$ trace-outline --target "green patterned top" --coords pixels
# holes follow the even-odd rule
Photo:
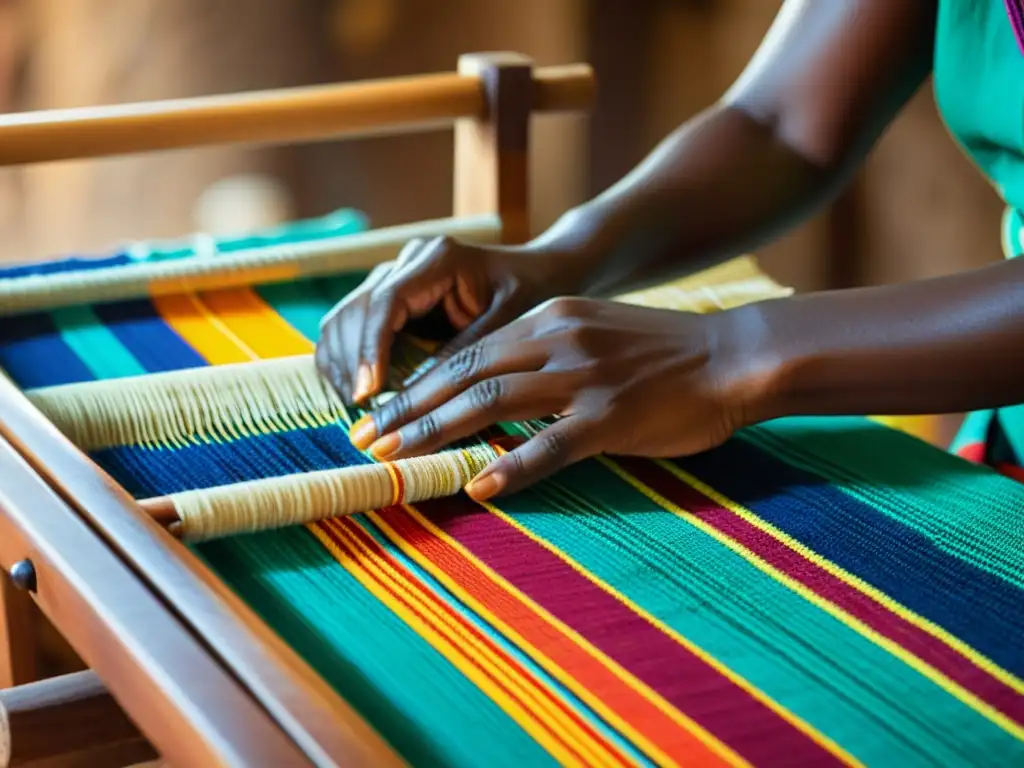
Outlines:
[[[1024,71],[1024,58],[1004,3],[999,0],[940,0],[934,62],[934,88],[939,109],[954,138],[991,182],[1008,206],[1003,227],[1003,249],[1008,258],[1024,253]],[[952,448],[966,457],[991,463],[1020,466],[1024,457],[1024,407],[1016,407],[970,414]]]

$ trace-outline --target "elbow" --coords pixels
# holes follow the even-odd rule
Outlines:
[[[724,98],[723,105],[739,112],[756,123],[777,142],[814,169],[820,177],[832,179],[846,176],[862,162],[873,142],[864,140],[865,133],[857,120],[852,120],[831,105],[819,103],[811,105],[804,100],[799,103],[763,103],[747,94],[745,98]]]

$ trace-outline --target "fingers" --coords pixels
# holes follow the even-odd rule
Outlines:
[[[452,279],[437,268],[446,242],[441,237],[429,242],[417,238],[405,246],[394,269],[372,289],[364,309],[360,336],[355,341],[353,353],[357,360],[357,383],[354,397],[357,403],[378,393],[386,380],[387,370],[395,334],[402,329],[411,317],[419,317],[430,311],[444,296]]]
[[[498,422],[520,421],[547,417],[562,410],[568,404],[574,390],[573,374],[562,372],[556,373],[535,372],[509,374],[481,380],[439,407],[411,420],[403,427],[385,434],[370,447],[370,451],[377,460],[393,460],[436,451],[451,443],[476,433]]]
[[[335,306],[321,322],[320,336],[316,348],[315,359],[319,372],[341,395],[346,402],[353,403],[359,365],[358,352],[362,331],[362,324],[371,291],[386,278],[392,267],[393,263],[385,263],[377,266],[360,286]]]
[[[356,448],[365,449],[376,439],[385,437],[440,407],[475,385],[492,378],[510,374],[538,372],[548,360],[547,345],[541,340],[530,338],[528,324],[513,323],[482,341],[465,348],[444,362],[434,367],[421,378],[354,426],[350,436]],[[377,449],[387,448],[388,454],[398,447],[393,439]]]
[[[411,386],[444,363],[453,359],[456,355],[472,345],[480,342],[491,333],[508,325],[516,316],[516,306],[499,292],[494,297],[493,306],[474,320],[470,319],[455,337],[448,342],[435,354],[431,363],[409,377],[404,383],[406,387]]]
[[[387,378],[387,368],[395,335],[410,318],[423,316],[450,295],[455,297],[445,302],[445,307],[465,326],[475,318],[474,311],[490,303],[489,287],[477,285],[475,289],[459,288],[482,277],[461,276],[457,262],[464,247],[447,238],[440,237],[429,241],[415,239],[406,244],[396,261],[376,268],[364,284],[336,306],[322,324],[316,359],[322,373],[350,404],[362,402],[380,391]]]
[[[596,426],[582,417],[569,417],[556,422],[520,446],[497,459],[478,475],[466,488],[467,493],[478,502],[486,501],[500,494],[512,493],[534,484],[567,466],[599,453],[596,437]]]

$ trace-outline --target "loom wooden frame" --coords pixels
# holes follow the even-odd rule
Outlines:
[[[83,677],[53,681],[39,695],[27,688],[0,691],[0,707],[20,702],[16,722],[34,724],[14,733],[14,765],[83,748],[81,731],[61,741],[59,732],[38,727],[49,715],[56,725],[72,708],[110,711],[115,701],[157,753],[173,765],[398,765],[395,754],[338,695],[206,566],[150,518],[128,494],[56,430],[14,385],[0,376],[0,671],[0,687],[32,685],[37,673],[31,639],[32,603],[45,614],[92,670]],[[594,99],[595,81],[588,65],[536,69],[528,58],[511,52],[463,55],[455,73],[201,99],[0,117],[0,165],[116,155],[233,142],[269,144],[455,126],[455,217],[497,213],[505,243],[528,239],[528,129],[531,113],[586,110]],[[29,600],[6,575],[18,562],[33,564],[37,582]],[[125,740],[123,729],[97,729],[97,740]]]

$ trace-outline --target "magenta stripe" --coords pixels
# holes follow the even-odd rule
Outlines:
[[[594,584],[569,564],[497,516],[459,496],[440,503],[420,506],[426,517],[518,589],[570,627],[677,708],[754,764],[774,765],[783,762],[805,765],[835,765],[841,761],[770,709],[605,590]]]
[[[1005,4],[1020,50],[1024,55],[1024,1],[1020,0],[1005,0]]]
[[[694,488],[652,462],[622,459],[617,462],[638,480],[669,501],[695,515],[774,567],[897,644],[1016,722],[1024,724],[1024,696],[987,672],[956,650],[916,625],[894,613],[880,603],[729,510],[724,508]]]

